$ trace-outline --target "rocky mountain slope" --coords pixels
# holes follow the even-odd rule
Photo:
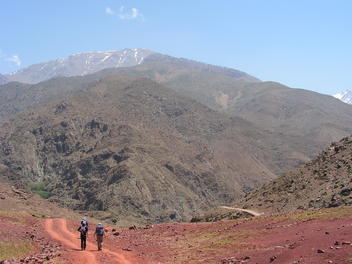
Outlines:
[[[76,210],[107,211],[110,218],[149,222],[187,219],[199,211],[203,211],[220,203],[232,201],[250,190],[275,177],[268,164],[274,163],[274,158],[269,159],[261,149],[270,149],[275,136],[265,134],[251,124],[239,118],[226,117],[186,97],[180,95],[147,79],[138,79],[130,77],[108,77],[94,83],[84,91],[74,94],[67,98],[20,114],[10,122],[4,122],[1,131],[1,140],[0,162],[19,174],[24,185],[30,182],[43,184],[43,190],[53,201]]]
[[[350,90],[346,90],[348,91],[344,91],[344,92],[333,95],[336,98],[348,104],[352,104],[352,91]]]
[[[322,146],[352,133],[352,108],[329,96],[302,89],[293,89],[275,82],[260,82],[254,83],[244,82],[225,76],[195,70],[191,71],[181,67],[175,67],[174,65],[157,63],[151,64],[146,64],[127,69],[118,69],[113,72],[117,73],[141,75],[152,79],[174,89],[180,93],[195,99],[215,110],[235,116],[239,116],[267,130],[276,131],[284,134],[301,135],[305,138],[315,141]]]
[[[222,74],[179,66],[174,63],[146,62],[140,66],[115,69],[108,69],[89,75],[79,77],[57,78],[34,85],[27,85],[16,83],[10,83],[0,87],[0,123],[9,118],[19,111],[23,111],[51,101],[62,99],[80,91],[84,91],[102,78],[109,76],[132,76],[136,78],[143,77],[151,79],[184,95],[193,98],[215,110],[231,116],[239,116],[254,123],[255,129],[264,131],[269,138],[263,139],[263,145],[270,146],[268,150],[259,150],[260,153],[266,152],[266,161],[270,160],[270,169],[276,174],[280,174],[307,161],[331,142],[352,133],[352,107],[343,103],[331,97],[299,89],[292,89],[274,82],[251,83],[242,81]],[[273,159],[273,152],[277,158]]]
[[[120,214],[134,220],[142,216],[141,221],[163,221],[184,219],[218,204],[231,202],[247,192],[278,175],[307,161],[332,141],[352,133],[352,107],[332,97],[298,89],[292,89],[274,82],[261,82],[237,71],[157,54],[149,54],[140,65],[107,69],[90,75],[54,78],[37,84],[24,84],[13,82],[0,86],[0,114],[2,151],[0,155],[0,161],[21,176],[14,180],[24,179],[24,184],[31,182],[42,183],[43,192],[62,205],[81,210],[107,210],[106,217],[115,217]],[[129,189],[128,194],[122,198],[122,190]],[[91,193],[91,187],[99,189]],[[109,204],[110,195],[115,198]],[[174,199],[175,195],[182,203]]]
[[[220,74],[182,67],[171,63],[151,62],[147,62],[136,67],[105,70],[96,74],[96,76],[117,75],[129,75],[146,77],[173,89],[179,93],[192,98],[217,111],[233,116],[238,116],[254,124],[264,130],[279,134],[277,138],[288,137],[284,144],[290,147],[298,142],[291,141],[298,138],[302,145],[298,152],[288,151],[297,161],[296,165],[302,162],[306,162],[333,141],[337,140],[352,133],[352,107],[343,103],[329,96],[301,89],[293,89],[274,82],[245,82]],[[276,172],[281,173],[289,168],[282,163],[282,169]],[[280,146],[279,151],[287,146]]]
[[[257,190],[250,193],[243,199],[239,203],[240,206],[254,208],[260,211],[271,212],[285,212],[300,209],[323,208],[352,205],[352,136],[341,139],[343,140],[333,143],[316,158],[305,165],[282,176]]]
[[[110,75],[129,75],[149,78],[163,85],[171,88],[184,95],[192,98],[215,110],[234,116],[238,116],[255,124],[265,130],[301,138],[306,144],[300,153],[296,155],[298,163],[302,161],[307,161],[330,143],[352,133],[352,107],[344,104],[337,100],[328,96],[301,89],[293,89],[274,82],[260,82],[253,77],[239,71],[200,63],[184,59],[180,59],[156,53],[152,53],[144,57],[141,65],[104,70],[91,75],[66,79],[58,78],[49,82],[44,82],[25,90],[14,90],[10,87],[0,87],[0,95],[4,92],[6,96],[0,97],[0,123],[9,115],[48,101],[61,98],[66,95],[83,89],[91,82]],[[141,56],[143,49],[124,50],[126,56],[134,57],[135,52]],[[93,60],[88,64],[96,70],[104,66]],[[88,56],[88,54],[71,56],[73,61],[76,56]],[[113,54],[105,61],[114,60]],[[104,52],[96,54],[103,56]]]
[[[185,59],[177,58],[165,55],[148,50],[146,49],[136,48],[134,49],[126,49],[119,51],[100,51],[75,54],[68,57],[33,65],[15,72],[3,76],[3,83],[14,81],[26,83],[36,83],[57,77],[82,76],[94,73],[104,69],[110,68],[129,67],[141,64],[147,61],[154,61],[171,63],[192,69],[197,69],[210,72],[220,73],[244,81],[250,81],[257,82],[259,80],[243,72],[228,68],[216,66]]]

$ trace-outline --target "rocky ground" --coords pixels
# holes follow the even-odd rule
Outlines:
[[[103,251],[98,253],[92,231],[89,232],[87,249],[84,253],[80,249],[79,235],[76,230],[81,216],[60,208],[34,196],[28,194],[14,187],[3,189],[7,186],[0,183],[0,203],[0,263],[14,263],[91,264],[103,263],[136,264],[164,264],[173,263],[177,264],[216,263],[220,264],[247,263],[278,263],[282,264],[315,263],[352,263],[352,207],[341,207],[316,210],[300,211],[292,213],[270,215],[213,222],[175,223],[124,228],[110,226],[106,228],[106,234]],[[95,227],[96,220],[88,218],[91,230]]]
[[[0,211],[0,235],[2,239],[0,243],[0,263],[6,264],[19,263],[54,263],[53,260],[61,256],[60,252],[61,248],[59,244],[52,240],[43,229],[41,224],[42,220],[36,217],[28,215],[24,213],[8,211]]]
[[[75,229],[79,221],[67,220],[63,218],[49,218],[45,219],[1,212],[0,234],[6,239],[1,242],[0,252],[4,252],[4,248],[11,244],[18,248],[22,242],[28,246],[19,253],[14,253],[5,257],[1,255],[3,263],[92,263],[113,263],[128,264],[141,263],[152,264],[161,263],[165,264],[172,263],[178,264],[213,263],[225,264],[244,263],[278,263],[282,264],[315,263],[352,263],[351,249],[352,245],[352,208],[346,207],[329,209],[305,211],[288,214],[274,215],[207,223],[173,223],[138,227],[132,226],[126,229],[115,227],[107,227],[103,252],[98,252],[91,232],[88,238],[88,250],[82,253],[79,249],[79,238]]]
[[[352,259],[351,247],[352,217],[352,208],[340,208],[301,212],[296,213],[225,221],[209,223],[201,223],[165,224],[140,228],[130,231],[123,231],[113,239],[116,245],[144,258],[145,263],[221,263],[225,264],[236,263],[278,263],[282,264],[287,263],[350,263]]]

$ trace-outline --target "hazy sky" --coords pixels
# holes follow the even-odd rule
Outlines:
[[[97,1],[89,0],[0,0],[0,73],[7,73],[32,64],[67,56],[73,53],[101,50],[117,50],[125,48],[146,48],[171,55],[239,69],[264,80],[278,81],[291,87],[302,88],[332,94],[347,89],[352,89],[352,1],[348,0],[222,0],[215,1],[205,0],[170,1],[162,0],[143,0],[137,1],[101,0]]]

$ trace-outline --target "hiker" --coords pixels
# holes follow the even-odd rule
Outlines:
[[[98,251],[102,250],[103,239],[104,235],[104,229],[102,224],[100,223],[99,223],[96,228],[95,234],[97,242],[98,247]]]
[[[81,222],[81,224],[77,231],[81,232],[80,233],[81,245],[81,250],[85,250],[86,248],[86,241],[87,237],[88,227],[84,222]]]

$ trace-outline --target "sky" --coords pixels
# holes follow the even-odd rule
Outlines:
[[[328,94],[332,94],[352,88],[352,1],[348,0],[181,0],[174,1],[156,0],[74,0],[51,0],[0,0],[0,74],[8,73],[33,64],[68,56],[75,53],[103,50],[120,50],[126,48],[147,48],[154,51],[170,55],[233,68],[246,72],[264,81],[277,81],[290,87],[306,89]]]

